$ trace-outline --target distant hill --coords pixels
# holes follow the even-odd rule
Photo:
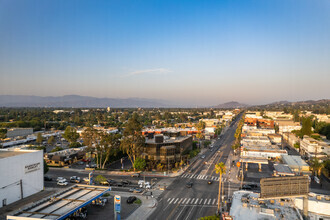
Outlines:
[[[218,106],[214,106],[214,108],[232,109],[233,108],[244,108],[249,106],[250,105],[240,103],[238,102],[232,101],[230,102],[229,102],[217,105]]]
[[[47,107],[84,108],[106,108],[104,107],[122,108],[126,107],[131,108],[142,107],[146,108],[159,107],[169,107],[170,104],[165,101],[159,100],[150,99],[134,98],[121,99],[117,98],[100,98],[85,96],[73,95],[69,95],[56,97],[50,96],[46,97],[36,96],[12,95],[0,95],[0,107]]]
[[[329,105],[330,103],[330,99],[322,99],[320,100],[315,100],[297,101],[296,102],[282,101],[274,102],[269,104],[263,105],[259,105],[262,106],[295,106],[312,105]]]

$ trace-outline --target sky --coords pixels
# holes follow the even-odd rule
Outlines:
[[[263,104],[283,100],[293,101],[330,98],[330,0],[198,0],[95,0],[0,0],[0,95],[20,95],[59,96],[72,94],[97,97],[124,98],[134,97],[167,100],[177,103],[196,105],[214,105],[230,101],[237,101],[248,104]]]

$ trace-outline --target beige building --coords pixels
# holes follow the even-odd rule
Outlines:
[[[316,157],[320,159],[327,158],[327,157],[330,153],[330,145],[327,143],[323,141],[319,141],[306,135],[305,135],[301,141],[300,142],[300,149],[302,154],[309,158],[314,158]]]

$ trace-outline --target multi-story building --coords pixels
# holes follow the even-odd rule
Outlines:
[[[184,152],[192,149],[192,136],[188,136],[170,137],[162,135],[156,135],[152,138],[147,138],[145,144],[143,156],[147,161],[150,167],[154,167],[156,165],[160,163],[170,168],[176,163],[186,159],[183,154]]]
[[[315,158],[323,159],[327,157],[330,153],[330,145],[327,143],[326,142],[317,140],[306,135],[305,134],[303,138],[300,142],[300,150],[302,154],[309,158]]]
[[[276,120],[275,123],[277,125],[279,129],[279,133],[281,134],[285,132],[290,132],[294,130],[300,130],[302,128],[300,124],[300,122],[295,122],[291,120]]]
[[[0,208],[27,197],[43,190],[44,186],[44,175],[43,150],[31,150],[9,149],[1,149],[0,152]]]

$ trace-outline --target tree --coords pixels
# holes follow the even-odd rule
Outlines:
[[[7,129],[0,129],[0,139],[5,139],[6,137]]]
[[[38,145],[42,144],[43,140],[42,134],[39,132],[37,135],[36,143],[40,144]]]
[[[48,164],[47,164],[45,160],[44,161],[44,174],[46,174],[49,170]]]
[[[78,134],[76,129],[74,127],[68,126],[67,126],[65,130],[63,135],[62,135],[67,141],[71,143],[76,142],[79,137],[79,134]]]
[[[200,122],[195,125],[197,126],[195,126],[198,132],[196,135],[196,136],[198,139],[202,139],[203,137],[203,135],[202,130],[205,129],[205,122],[204,122],[201,120],[202,121],[198,121]]]
[[[145,160],[141,158],[137,158],[134,162],[134,168],[137,170],[142,171],[144,170],[146,166],[146,162]]]
[[[305,134],[306,135],[310,136],[312,133],[312,129],[311,131],[312,126],[312,122],[310,117],[306,117],[308,118],[303,118],[302,121],[302,125],[301,132],[302,138]]]
[[[219,174],[219,182],[218,197],[218,208],[217,212],[220,213],[220,197],[221,189],[222,179],[222,175],[226,173],[226,167],[224,163],[222,162],[217,164],[216,163],[214,171],[218,174]]]
[[[99,175],[95,177],[95,182],[98,182],[99,183],[107,181],[107,180],[104,176],[100,175]]]
[[[49,137],[48,142],[48,144],[52,145],[53,143],[54,145],[55,140],[54,136],[50,136],[52,137]]]
[[[311,162],[311,167],[313,171],[314,176],[315,174],[315,173],[319,176],[321,173],[322,168],[325,166],[325,163],[318,162],[320,161],[316,158],[314,158]]]

